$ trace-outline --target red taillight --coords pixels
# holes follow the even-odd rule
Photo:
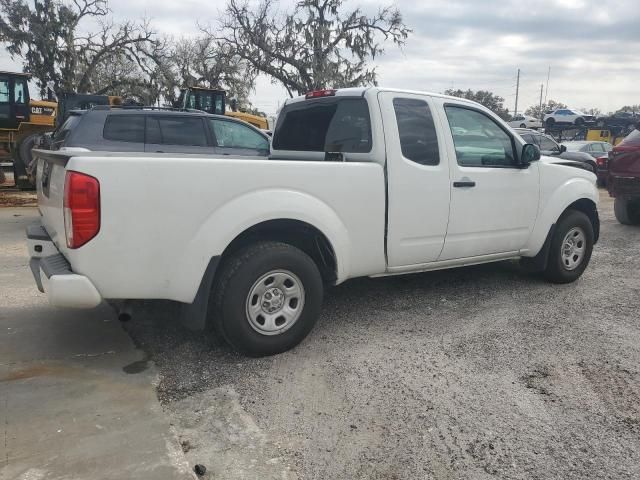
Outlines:
[[[323,90],[319,90],[308,92],[305,96],[306,99],[317,98],[333,96],[335,96],[337,90],[335,89],[321,89]]]
[[[608,159],[608,155],[606,156],[602,156],[597,158],[596,161],[597,165],[600,166],[604,167],[607,165]]]
[[[100,228],[100,189],[98,180],[91,176],[73,171],[66,171],[64,194],[64,218],[67,246],[73,249],[78,248],[86,243],[96,236]]]

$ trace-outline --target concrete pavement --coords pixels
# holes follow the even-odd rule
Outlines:
[[[89,311],[55,309],[49,306],[44,295],[38,293],[31,275],[24,238],[24,228],[39,218],[35,208],[0,208],[0,421],[2,432],[0,439],[0,480],[79,479],[188,479],[194,477],[157,399],[154,384],[157,379],[157,372],[122,329],[112,309],[105,305]]]

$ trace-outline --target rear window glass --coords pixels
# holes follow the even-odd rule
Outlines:
[[[640,145],[640,130],[636,129],[635,129],[626,137],[625,138],[619,145]]]
[[[149,116],[147,123],[147,144],[164,144],[194,146],[207,146],[208,144],[204,123],[200,117],[174,116],[163,117]]]
[[[128,142],[133,142],[144,143],[144,115],[109,115],[106,119],[103,134],[105,140]]]
[[[52,148],[56,149],[61,147],[62,142],[64,141],[68,134],[80,121],[82,115],[70,115],[65,121],[60,128],[56,130],[52,139]]]
[[[279,116],[273,139],[274,150],[327,152],[367,153],[371,151],[372,141],[370,117],[367,102],[362,98],[331,98],[318,100],[308,100],[291,104],[284,107]]]

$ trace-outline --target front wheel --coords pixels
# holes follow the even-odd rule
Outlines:
[[[213,291],[214,315],[212,319],[214,328],[234,348],[247,355],[256,357],[281,353],[294,347],[308,335],[319,317],[323,294],[323,281],[317,266],[309,256],[298,248],[279,242],[261,242],[244,248],[225,261]]]
[[[569,283],[578,279],[589,264],[594,244],[594,235],[593,226],[587,215],[582,212],[574,210],[568,210],[559,220],[552,238],[547,266],[544,272],[546,279],[554,283]]]
[[[522,123],[521,125],[520,123],[520,128],[526,128],[526,124]]]
[[[624,198],[617,197],[614,201],[614,211],[616,219],[622,224],[627,225],[640,225],[640,199],[633,200]]]
[[[580,126],[584,125],[585,122],[583,118],[581,117],[580,117],[575,120],[575,124],[576,126]]]

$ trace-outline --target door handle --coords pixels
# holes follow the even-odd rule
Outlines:
[[[473,181],[454,181],[453,183],[453,187],[459,188],[464,187],[475,187],[476,183]]]

